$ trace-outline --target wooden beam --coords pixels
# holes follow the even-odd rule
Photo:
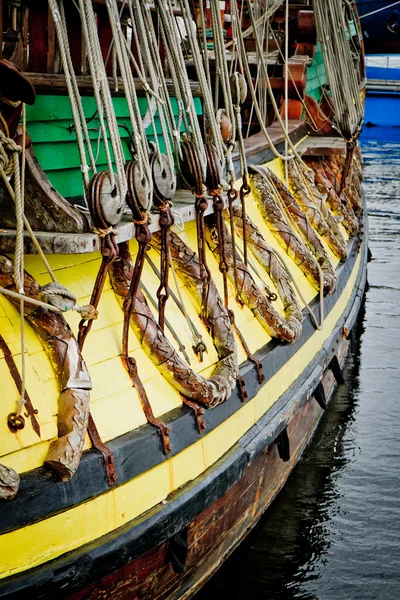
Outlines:
[[[54,73],[55,54],[56,34],[55,29],[55,25],[50,8],[48,10],[48,37],[47,60],[47,73]]]
[[[78,254],[99,251],[101,241],[97,233],[71,233],[43,231],[35,231],[36,236],[45,254]],[[194,196],[189,190],[178,190],[174,198],[174,209],[179,215],[179,222],[193,221],[195,217]],[[117,227],[116,242],[120,243],[135,238],[135,226],[130,215],[125,215]],[[2,228],[0,232],[0,252],[14,252],[15,248],[16,231],[10,228]],[[27,232],[24,236],[24,251],[28,254],[37,253]],[[150,226],[150,231],[155,232],[159,230],[159,215],[154,214]],[[208,197],[208,206],[204,214],[208,215],[213,213],[213,199]],[[227,208],[227,201],[225,200],[225,208]]]
[[[301,145],[300,152],[303,156],[320,156],[337,155],[346,156],[346,142],[340,137],[331,137],[311,136]]]
[[[244,144],[247,158],[257,154],[268,148],[268,145],[264,133],[260,132],[244,139]],[[288,126],[288,133],[292,140],[298,139],[297,135],[306,135],[306,129],[304,121],[294,120],[290,120]],[[276,146],[284,141],[284,136],[281,128],[278,123],[275,123],[268,128],[268,130],[272,143]],[[235,150],[232,155],[233,162],[239,160],[239,154],[238,150]]]
[[[67,89],[65,75],[27,72],[23,74],[33,83],[38,94],[68,94]],[[77,82],[82,95],[93,95],[93,88],[91,76],[76,76]],[[191,82],[192,94],[196,97],[201,96],[198,82]],[[118,78],[119,93],[114,95],[124,96],[124,88],[122,78]],[[143,85],[139,80],[135,80],[135,87],[139,92],[144,91]],[[174,94],[174,89],[171,80],[167,80],[167,87],[170,94]],[[109,82],[112,90],[114,86],[114,79],[110,77]]]

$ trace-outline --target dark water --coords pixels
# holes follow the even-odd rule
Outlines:
[[[365,188],[369,209],[370,247],[374,258],[369,267],[369,288],[355,332],[356,343],[345,370],[347,385],[338,389],[315,437],[281,493],[255,529],[197,596],[195,600],[245,600],[282,600],[298,598],[307,600],[366,599],[400,600],[400,459],[400,290],[400,129],[387,130],[376,128],[363,132],[362,144],[365,160]]]

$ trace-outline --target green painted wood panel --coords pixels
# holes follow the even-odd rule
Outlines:
[[[313,62],[307,68],[306,94],[312,96],[319,102],[322,95],[322,86],[328,82],[324,62],[321,46],[318,40]]]
[[[76,136],[73,123],[70,119],[61,119],[44,122],[42,121],[31,121],[28,125],[29,133],[35,144],[55,142],[76,142]],[[118,122],[120,126],[120,138],[129,138],[129,131],[131,131],[131,124],[129,118],[118,118]],[[91,140],[97,140],[100,124],[98,119],[94,119],[88,124],[89,136]],[[155,116],[155,126],[157,134],[161,135],[162,131],[159,118]],[[152,126],[148,129],[153,132]]]
[[[36,156],[54,188],[62,195],[67,198],[82,196],[83,192],[79,153],[74,130],[71,106],[68,96],[38,95],[34,105],[27,108],[27,130],[32,140]],[[88,125],[93,153],[97,158],[96,165],[98,170],[107,169],[104,146],[102,142],[98,145],[99,127],[99,120],[95,118],[96,112],[96,103],[93,97],[83,97],[82,102],[86,119],[91,119]],[[122,97],[112,99],[119,128],[125,157],[128,161],[131,157],[129,145],[132,128],[126,99]],[[160,121],[156,113],[155,118],[155,129],[162,151],[165,151],[165,144],[161,135],[162,131]],[[142,118],[146,113],[148,104],[146,98],[139,98],[139,105]],[[155,133],[151,124],[146,130],[146,135],[150,141],[155,141]],[[178,117],[179,109],[176,100],[171,98],[171,104],[175,116]],[[202,114],[202,107],[200,98],[194,99],[197,114]],[[184,131],[183,123],[180,130]]]

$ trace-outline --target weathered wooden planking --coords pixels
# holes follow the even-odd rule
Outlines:
[[[36,156],[42,168],[48,177],[52,186],[65,198],[82,198],[83,192],[82,175],[80,167],[81,163],[74,130],[70,99],[66,96],[44,95],[38,95],[35,104],[27,109],[27,130],[32,140]],[[93,152],[97,159],[97,170],[108,170],[104,147],[102,139],[98,149],[99,122],[96,118],[97,107],[94,97],[83,97],[82,102],[85,115],[87,119]],[[113,98],[113,103],[119,127],[124,154],[127,161],[132,158],[130,147],[132,125],[131,125],[126,97]],[[160,143],[160,149],[165,151],[158,114],[155,118],[156,133]],[[146,114],[148,107],[147,98],[139,98],[139,106],[142,117]],[[179,108],[175,98],[171,98],[171,106],[177,121]],[[147,136],[150,141],[154,141],[154,132],[151,124],[146,131]],[[201,114],[202,110],[200,99],[195,98],[196,113]],[[180,131],[184,131],[183,123]]]
[[[28,132],[31,121],[34,126],[33,132],[49,143],[36,144],[35,147],[41,166],[45,157],[50,161],[55,154],[54,148],[59,146],[65,165],[76,165],[76,169],[70,168],[57,169],[58,157],[54,158],[53,166],[56,170],[46,171],[50,182],[56,190],[68,185],[69,189],[76,191],[75,197],[79,195],[82,185],[81,174],[77,167],[79,159],[75,142],[67,144],[61,141],[53,142],[42,133],[36,119],[38,115],[37,110],[43,111],[38,114],[52,115],[56,122],[51,124],[54,134],[57,130],[58,118],[62,116],[62,130],[57,133],[61,137],[65,136],[65,127],[70,110],[66,97],[60,102],[58,97],[39,97],[39,107],[34,108],[29,114]],[[96,251],[100,249],[100,238],[95,233],[74,233],[56,236],[50,232],[41,232],[38,227],[37,236],[45,253],[64,253],[69,254]],[[266,143],[265,136],[261,133],[250,137],[245,140],[246,152],[249,164],[262,163],[273,158],[272,151]],[[175,210],[178,214],[176,221],[188,222],[194,219],[194,197],[189,191],[181,190],[176,193],[174,198]],[[13,252],[15,245],[15,233],[12,222],[4,221],[5,229],[0,237],[0,250],[6,252]],[[118,225],[117,243],[134,238],[134,226],[129,216]],[[306,127],[303,121],[290,121],[289,126],[289,133],[294,143],[306,135]],[[273,142],[278,148],[283,144],[284,138],[281,128],[276,124],[268,128]],[[25,239],[25,252],[30,253],[36,252],[29,238],[26,234]],[[238,177],[240,177],[239,153],[235,151],[233,158]],[[159,228],[159,220],[158,215],[154,215],[150,229],[156,232]],[[88,114],[93,107],[93,99],[86,99],[88,104],[85,108]],[[118,107],[120,111],[126,110],[126,101],[122,98],[115,101],[122,101]],[[212,210],[210,201],[206,214],[211,214]],[[127,149],[127,140],[123,138],[123,143]],[[142,107],[143,113],[146,108]]]
[[[346,142],[340,137],[330,137],[310,136],[302,145],[299,152],[304,156],[318,156],[337,155],[346,156]]]
[[[251,156],[263,150],[266,146],[266,140],[262,131],[256,134],[244,139],[244,144],[246,152],[246,157]],[[268,128],[268,132],[270,136],[272,143],[276,145],[284,141],[285,138],[279,123],[275,123]],[[288,129],[289,136],[292,136],[297,130],[302,129],[304,125],[304,121],[290,121]],[[235,160],[239,152],[234,152],[233,159]]]
[[[248,166],[253,165],[259,165],[268,162],[276,157],[266,140],[265,135],[261,132],[244,139],[246,154],[246,161]],[[295,144],[307,135],[307,127],[304,121],[291,120],[288,129],[292,143]],[[284,136],[281,128],[277,122],[267,128],[273,144],[278,152],[284,152]],[[235,168],[235,173],[238,178],[242,176],[240,165],[239,151],[235,150],[232,155]]]
[[[38,94],[58,94],[65,95],[67,91],[65,75],[48,73],[34,72],[27,72],[23,74],[32,81]],[[81,95],[86,96],[93,96],[93,86],[91,76],[81,75],[77,75],[76,77]],[[113,96],[121,97],[125,96],[124,87],[122,78],[118,77],[118,92],[113,92]],[[198,98],[201,94],[199,84],[193,81],[190,84],[193,96]],[[135,82],[135,89],[140,93],[144,93],[144,88],[142,83],[136,79]],[[171,95],[175,93],[171,79],[167,79],[166,82],[168,91]],[[114,78],[108,77],[110,88],[114,89]]]

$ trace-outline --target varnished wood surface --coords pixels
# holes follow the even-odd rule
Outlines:
[[[25,203],[24,212],[30,224],[35,231],[40,228],[54,236],[59,232],[65,234],[83,234],[89,230],[87,218],[66,200],[54,189],[37,161],[32,148],[27,148],[26,153]],[[15,225],[15,207],[6,189],[1,185],[0,190],[0,199],[1,223],[3,228],[10,227],[12,232]],[[0,233],[0,248],[6,241],[1,234],[6,234],[7,230]]]
[[[247,158],[252,157],[265,150],[268,146],[263,132],[260,132],[244,139],[244,144]],[[288,132],[293,142],[298,140],[299,136],[306,136],[306,130],[304,122],[299,120],[293,120],[289,121]],[[284,142],[284,135],[281,128],[278,123],[275,123],[269,127],[268,130],[272,143],[276,146]],[[235,151],[232,157],[234,161],[239,160],[239,152]]]
[[[331,137],[309,136],[302,145],[300,151],[303,156],[326,156],[335,155],[346,156],[346,142],[340,137]]]
[[[45,254],[83,254],[100,250],[100,238],[96,233],[90,232],[86,233],[39,231],[34,232]],[[176,222],[184,222],[193,221],[195,217],[194,202],[194,195],[188,190],[179,190],[174,197],[174,210],[177,214]],[[116,239],[117,244],[135,238],[135,228],[131,215],[125,215],[116,228],[117,232]],[[7,252],[14,252],[15,246],[15,230],[11,228],[0,230],[0,251]],[[25,253],[30,254],[37,253],[30,238],[29,234],[25,233],[24,240]],[[152,215],[152,220],[149,227],[152,233],[159,231],[159,213]],[[213,212],[213,205],[212,198],[209,198],[209,205],[205,212],[205,217]],[[225,203],[227,208],[227,200],[224,199]],[[1,206],[1,194],[0,196],[0,208]],[[82,219],[86,218],[81,214]]]

